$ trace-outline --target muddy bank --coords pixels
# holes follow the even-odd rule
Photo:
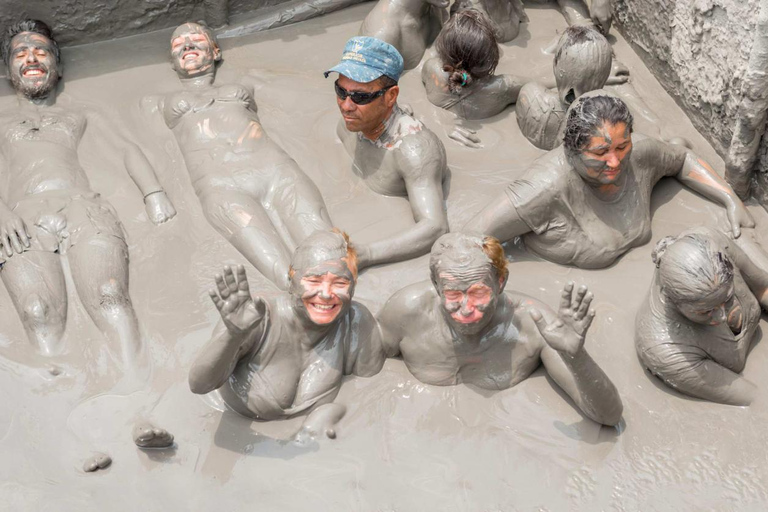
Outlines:
[[[654,274],[650,256],[655,241],[699,222],[715,225],[722,209],[668,180],[655,189],[652,242],[630,252],[607,270],[591,271],[562,267],[536,259],[512,246],[509,286],[555,306],[565,281],[585,282],[595,294],[596,318],[587,341],[588,351],[618,387],[624,403],[624,424],[620,432],[586,421],[541,372],[514,388],[497,394],[463,385],[447,388],[424,385],[411,376],[400,360],[390,360],[376,378],[347,378],[338,398],[349,409],[335,429],[338,438],[297,445],[288,441],[303,419],[258,424],[225,412],[214,396],[198,397],[189,391],[186,375],[197,352],[209,337],[218,315],[206,292],[223,264],[247,264],[243,257],[206,222],[173,137],[145,98],[178,89],[177,79],[166,60],[165,36],[154,35],[64,50],[66,81],[61,101],[89,102],[135,133],[180,214],[171,222],[157,227],[148,222],[139,194],[123,169],[120,157],[101,150],[97,134],[86,132],[79,155],[94,188],[114,205],[128,233],[131,256],[131,293],[152,362],[152,389],[134,390],[122,383],[116,366],[75,295],[71,295],[65,354],[53,361],[34,355],[4,288],[0,287],[0,383],[4,390],[0,420],[0,494],[9,510],[206,510],[210,509],[459,511],[510,510],[762,510],[768,502],[765,433],[768,352],[759,342],[748,359],[745,373],[762,391],[751,408],[734,408],[681,397],[650,378],[637,361],[633,341],[634,317]],[[353,241],[371,242],[412,224],[406,199],[379,197],[351,173],[351,161],[334,134],[338,116],[331,82],[321,72],[337,62],[345,40],[355,33],[372,4],[364,4],[326,17],[260,34],[221,41],[226,57],[216,81],[253,81],[261,121],[272,138],[292,156],[321,189],[335,224],[350,232]],[[483,150],[465,149],[449,139],[454,116],[428,103],[416,68],[401,80],[401,99],[445,144],[452,176],[447,202],[449,223],[455,229],[465,223],[542,152],[524,140],[511,109],[485,122],[463,122],[483,139]],[[515,42],[505,44],[498,72],[548,76],[552,58],[540,52],[566,25],[556,9],[527,8],[531,20]],[[616,36],[616,56],[630,68],[634,87],[670,131],[693,141],[694,150],[722,171],[723,164],[620,36]],[[376,313],[395,290],[428,277],[428,256],[363,271],[354,296]],[[150,421],[175,435],[173,449],[139,451],[130,434],[138,421]],[[108,470],[84,474],[82,461],[100,451],[114,460]],[[270,294],[277,289],[248,266],[251,291]],[[0,109],[15,105],[7,84],[1,84]],[[139,48],[141,67],[116,66],[110,59],[128,62]],[[765,232],[768,216],[758,208],[750,208]]]

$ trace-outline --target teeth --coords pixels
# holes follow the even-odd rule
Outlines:
[[[319,310],[326,311],[333,309],[336,305],[316,304],[311,304],[314,308]]]

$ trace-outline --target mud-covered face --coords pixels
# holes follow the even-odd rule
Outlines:
[[[354,277],[344,260],[331,260],[301,271],[297,270],[292,279],[291,292],[300,310],[306,313],[306,318],[316,325],[328,325],[334,322],[349,309],[354,290]]]
[[[437,286],[438,292],[442,300],[442,306],[447,320],[455,330],[463,334],[476,334],[486,327],[494,315],[498,302],[501,286],[486,266],[475,270],[462,271],[461,275],[457,275],[448,271],[439,272]]]
[[[614,124],[606,122],[599,128],[595,132],[586,146],[571,161],[575,169],[586,182],[597,185],[614,185],[620,179],[622,171],[628,163],[632,148],[631,135],[626,123],[621,122]]]
[[[398,95],[398,87],[394,86],[368,104],[360,105],[353,102],[352,98],[348,96],[343,100],[337,96],[337,104],[348,131],[355,132],[361,132],[365,134],[374,132],[381,127],[389,115]],[[341,74],[336,83],[347,92],[359,92],[372,93],[383,89],[378,79],[367,83],[356,82]]]
[[[23,32],[12,38],[8,68],[10,79],[15,90],[21,93],[28,99],[38,99],[47,97],[55,88],[59,78],[58,66],[52,42],[46,37],[36,33],[28,32]]]
[[[699,324],[716,326],[727,320],[727,303],[732,300],[734,293],[734,289],[732,281],[721,285],[719,289],[704,299],[695,302],[676,304],[678,311],[685,317],[695,323]]]
[[[212,70],[216,61],[220,60],[221,54],[219,47],[209,37],[203,27],[193,23],[188,23],[178,27],[174,32],[171,38],[171,60],[172,66],[179,76],[183,78],[189,78],[202,75]]]

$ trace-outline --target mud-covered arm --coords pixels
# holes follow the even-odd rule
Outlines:
[[[721,241],[727,248],[727,253],[741,274],[751,291],[759,301],[763,310],[768,311],[768,255],[757,240],[755,230],[747,227],[738,239],[730,240],[724,235],[717,233]]]
[[[124,164],[128,173],[142,194],[148,216],[154,224],[161,224],[176,216],[176,211],[159,182],[154,169],[144,153],[129,134],[117,124],[107,122],[102,115],[94,110],[87,110],[87,117],[89,128],[99,134],[99,140],[109,146],[111,150],[122,156]]]
[[[582,412],[591,419],[602,424],[612,426],[618,424],[621,418],[623,406],[616,387],[588,353],[584,347],[585,335],[596,313],[590,307],[592,296],[585,286],[580,287],[573,295],[573,284],[569,283],[563,290],[560,307],[557,316],[542,304],[530,310],[530,314],[544,342],[541,357],[543,363],[550,376],[573,400]]]
[[[19,254],[30,247],[30,237],[24,220],[11,209],[11,206],[7,205],[3,196],[7,190],[9,177],[8,172],[8,166],[4,156],[1,152],[0,154],[0,256],[10,257],[14,254]]]
[[[673,176],[687,187],[713,201],[722,205],[726,210],[732,233],[735,238],[739,237],[741,233],[741,227],[754,227],[755,223],[751,216],[730,186],[711,167],[708,163],[683,146],[673,145],[652,139],[644,139],[638,143],[637,149],[641,151],[645,169],[651,169],[655,167],[666,176]]]
[[[387,357],[398,357],[401,353],[400,348],[400,344],[404,336],[404,328],[410,322],[409,318],[413,313],[424,314],[424,310],[418,300],[418,296],[413,293],[413,285],[397,291],[393,296],[389,298],[379,313],[378,318],[380,329],[383,349]]]
[[[189,380],[190,389],[197,394],[205,394],[218,388],[226,382],[240,358],[254,348],[256,341],[263,338],[267,305],[263,299],[251,297],[244,268],[241,264],[237,269],[237,276],[230,267],[225,267],[223,273],[215,276],[216,289],[210,289],[209,294],[223,320],[216,327],[210,341],[205,345],[196,359],[190,371]]]
[[[443,146],[436,136],[422,132],[423,136],[411,136],[404,138],[396,154],[396,160],[405,183],[409,201],[415,222],[415,225],[389,238],[363,246],[361,251],[362,267],[405,260],[426,254],[437,239],[448,230],[447,216],[444,205],[442,182],[446,160]]]
[[[353,303],[351,310],[351,331],[348,337],[348,344],[346,357],[345,374],[353,374],[364,377],[370,377],[380,372],[386,358],[382,344],[381,334],[377,320],[366,307],[358,303]]]

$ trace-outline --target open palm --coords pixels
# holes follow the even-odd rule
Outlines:
[[[209,289],[209,295],[217,308],[227,329],[234,335],[246,333],[262,320],[266,310],[266,306],[262,298],[258,298],[254,301],[250,293],[245,270],[242,265],[238,265],[236,276],[230,266],[224,266],[223,274],[216,274],[215,279],[217,289]]]
[[[557,317],[553,322],[548,323],[538,309],[531,309],[530,314],[542,336],[551,348],[574,356],[583,347],[586,333],[594,319],[595,311],[589,308],[593,299],[592,294],[584,284],[573,294],[574,282],[569,282],[563,289],[560,306]]]

